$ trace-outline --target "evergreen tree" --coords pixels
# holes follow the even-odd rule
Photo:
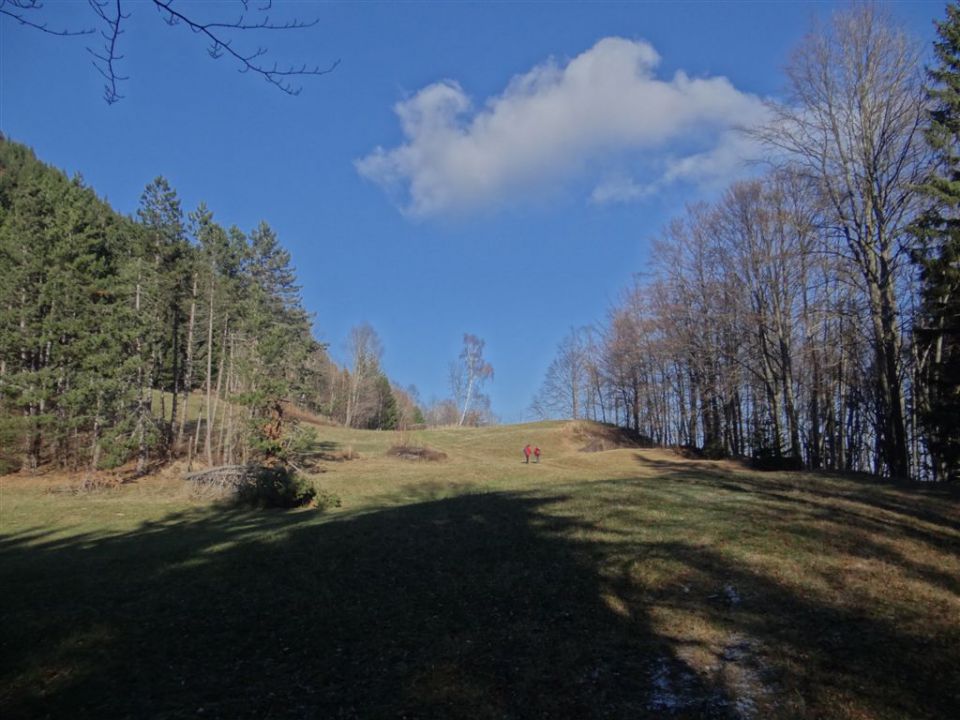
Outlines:
[[[368,424],[368,428],[380,430],[392,430],[398,427],[400,416],[399,408],[388,378],[381,371],[375,378],[373,390],[375,404],[373,413]]]
[[[169,183],[160,176],[145,188],[135,219],[118,215],[78,178],[73,180],[38,161],[29,149],[0,137],[0,471],[54,462],[63,467],[97,470],[136,460],[138,472],[146,472],[149,460],[168,460],[179,453],[202,454],[209,464],[245,462],[285,463],[294,429],[285,419],[285,409],[291,402],[341,419],[349,412],[348,389],[356,384],[330,360],[325,347],[313,338],[290,256],[267,223],[262,223],[248,236],[235,227],[223,229],[203,203],[188,218],[193,244],[189,243],[180,203]],[[373,357],[360,372],[363,418],[357,425],[389,429],[399,424],[399,399]],[[202,388],[203,405],[191,409],[195,423],[187,433],[190,392]]]
[[[165,178],[158,177],[143,190],[137,215],[143,229],[142,236],[144,244],[142,251],[146,257],[150,277],[145,299],[150,308],[146,314],[150,340],[148,349],[151,384],[151,390],[159,391],[159,411],[163,445],[167,453],[172,452],[173,430],[177,417],[179,392],[184,351],[182,333],[185,311],[184,306],[188,288],[188,250],[180,201]],[[167,392],[171,393],[169,418],[166,405]]]
[[[935,204],[921,219],[914,232],[921,244],[913,256],[921,270],[921,313],[915,335],[918,348],[918,403],[921,421],[925,429],[933,474],[936,479],[960,479],[960,5],[952,4],[947,7],[947,20],[937,23],[939,40],[933,44],[938,64],[927,72],[931,82],[928,92],[932,106],[925,137],[940,159],[939,170],[923,188]]]
[[[191,458],[199,443],[200,431],[204,429],[204,456],[208,465],[214,464],[214,435],[217,423],[231,322],[241,313],[235,306],[239,289],[241,266],[246,240],[236,232],[230,233],[214,221],[213,214],[203,203],[189,216],[198,246],[200,274],[201,315],[202,341],[199,356],[203,361],[203,383],[205,399],[202,416],[198,421],[190,453]]]
[[[38,162],[26,148],[0,140],[0,346],[0,404],[7,435],[20,436],[26,466],[36,468],[45,452],[64,467],[99,463],[102,429],[123,415],[124,384],[118,380],[124,370],[124,320],[117,280],[122,259],[119,250],[131,225],[117,216],[77,179],[70,181],[61,173]]]
[[[3,358],[2,381],[5,403],[16,418],[15,425],[22,433],[22,446],[27,466],[34,470],[41,461],[42,429],[52,419],[47,410],[51,397],[50,374],[46,369],[52,344],[47,317],[50,308],[49,269],[55,228],[53,222],[57,178],[50,177],[34,158],[15,151],[3,153],[4,175],[13,170],[17,175],[4,195],[5,205],[0,223],[0,333]],[[6,168],[8,155],[13,155],[11,168]]]
[[[280,246],[276,235],[264,221],[250,235],[245,271],[247,290],[243,325],[248,347],[248,371],[253,373],[242,401],[249,407],[251,445],[267,463],[282,460],[284,427],[284,402],[297,395],[296,389],[313,346],[307,313],[303,310],[300,291],[289,253]]]

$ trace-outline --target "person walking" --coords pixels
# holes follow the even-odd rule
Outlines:
[[[523,450],[525,464],[529,464],[529,461],[531,453],[531,447],[529,443],[528,443]]]
[[[535,463],[539,464],[540,460],[541,452],[540,448],[537,446],[535,447],[534,448],[533,453],[535,457]]]

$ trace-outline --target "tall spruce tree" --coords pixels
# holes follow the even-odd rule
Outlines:
[[[397,428],[400,420],[400,414],[396,399],[393,393],[389,380],[386,375],[380,372],[374,381],[372,391],[374,406],[372,415],[367,428],[379,430],[393,430]]]
[[[920,419],[925,431],[934,479],[960,479],[960,4],[948,4],[946,21],[936,23],[939,38],[934,44],[937,65],[928,70],[930,85],[928,92],[932,107],[926,132],[927,140],[938,155],[939,167],[923,188],[934,204],[920,219],[915,233],[921,245],[913,256],[921,269],[921,313],[915,334],[918,348],[918,374]]]
[[[248,340],[248,370],[252,375],[242,398],[250,413],[249,434],[251,446],[264,462],[270,463],[282,460],[285,426],[284,401],[297,396],[296,386],[300,383],[313,344],[310,335],[309,317],[303,308],[299,289],[289,253],[281,247],[276,235],[266,222],[262,222],[250,235],[245,266],[247,287],[243,329]]]
[[[173,430],[176,423],[184,349],[182,334],[185,299],[188,292],[188,251],[180,202],[175,191],[161,175],[144,188],[137,215],[143,230],[142,235],[145,272],[143,276],[144,284],[142,301],[145,309],[143,316],[148,328],[144,361],[149,369],[150,389],[159,391],[159,419],[161,442],[166,454],[172,452]],[[169,413],[167,407],[167,391],[171,392]]]

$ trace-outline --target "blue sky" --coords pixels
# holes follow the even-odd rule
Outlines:
[[[383,339],[385,370],[398,384],[416,384],[424,400],[447,395],[447,366],[458,355],[464,331],[483,337],[496,374],[489,388],[495,413],[508,422],[521,420],[561,337],[572,327],[600,321],[622,288],[648,266],[650,239],[687,203],[703,199],[743,172],[742,159],[755,151],[731,128],[762,118],[762,98],[778,97],[784,85],[782,68],[814,17],[829,14],[836,3],[739,2],[316,3],[274,2],[272,18],[319,19],[313,28],[236,40],[266,47],[279,62],[342,63],[328,76],[306,79],[299,97],[286,96],[255,76],[239,74],[227,58],[211,62],[202,41],[181,27],[168,28],[146,2],[132,2],[122,45],[123,101],[110,107],[102,100],[102,80],[88,60],[89,38],[48,37],[0,17],[0,132],[35,149],[42,160],[83,177],[121,212],[135,212],[142,188],[156,175],[165,175],[189,210],[204,200],[223,224],[249,229],[266,219],[292,254],[318,335],[340,359],[349,327],[368,321]],[[928,46],[943,2],[890,3],[892,16]],[[51,26],[91,26],[87,3],[47,0],[45,10]],[[220,3],[231,20],[240,4]]]

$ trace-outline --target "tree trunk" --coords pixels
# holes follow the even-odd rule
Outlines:
[[[138,395],[137,400],[137,424],[135,430],[138,443],[138,449],[136,471],[136,475],[141,475],[146,472],[147,458],[146,427],[146,410],[145,386],[146,374],[144,370],[143,347],[143,341],[142,334],[138,332],[135,347],[138,361],[137,372]],[[142,275],[138,273],[135,295],[135,310],[138,323],[142,324],[141,311]]]
[[[182,448],[184,432],[189,413],[189,401],[193,378],[193,359],[196,304],[198,287],[198,277],[194,274],[193,280],[188,330],[183,389],[183,401],[182,414],[179,425],[176,444],[178,448]]]
[[[207,443],[210,443],[211,430],[215,425],[220,403],[220,399],[224,370],[227,339],[227,332],[229,316],[224,318],[224,330],[218,367],[216,390],[214,396],[213,406],[207,427]],[[218,445],[218,454],[221,449]]]
[[[212,412],[212,398],[211,394],[212,386],[213,335],[214,314],[215,268],[211,266],[211,272],[208,309],[209,313],[207,335],[207,356],[206,379],[206,429],[204,450],[208,465],[213,466],[211,438],[212,428],[211,422]]]

